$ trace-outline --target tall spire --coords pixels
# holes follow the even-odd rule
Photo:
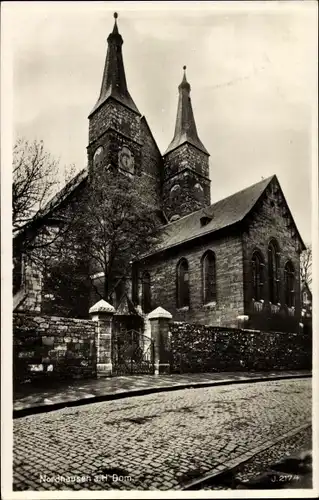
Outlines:
[[[133,100],[128,92],[122,54],[122,48],[123,40],[121,35],[119,34],[117,22],[118,14],[114,13],[115,20],[113,30],[107,38],[108,46],[103,75],[100,95],[98,100],[90,114],[90,115],[103,103],[110,97],[112,97],[139,114],[139,112]]]
[[[191,144],[206,154],[209,154],[200,140],[198,136],[191,103],[190,93],[191,87],[186,78],[186,66],[183,66],[184,73],[182,81],[178,88],[179,92],[179,97],[175,130],[174,137],[165,153],[166,154],[186,142]]]

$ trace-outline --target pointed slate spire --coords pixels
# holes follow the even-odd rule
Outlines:
[[[108,46],[104,69],[100,94],[99,98],[90,115],[110,97],[112,97],[139,114],[139,112],[133,100],[128,92],[122,54],[123,37],[119,34],[117,22],[118,14],[114,13],[115,20],[113,30],[107,38]]]
[[[200,140],[198,136],[191,103],[190,93],[191,87],[186,78],[186,66],[183,67],[184,73],[182,81],[178,88],[179,92],[179,97],[175,130],[174,137],[166,151],[165,155],[177,147],[187,142],[193,145],[209,156],[209,154]]]

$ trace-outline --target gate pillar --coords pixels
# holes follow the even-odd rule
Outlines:
[[[163,308],[159,307],[147,315],[151,325],[151,337],[154,343],[154,371],[155,375],[166,374],[170,373],[170,365],[169,361],[170,357],[169,348],[169,323],[173,316]]]
[[[115,311],[114,307],[104,300],[100,300],[88,310],[92,320],[97,322],[96,336],[97,358],[97,377],[104,377],[112,375],[112,359],[111,355],[112,345],[112,324]]]

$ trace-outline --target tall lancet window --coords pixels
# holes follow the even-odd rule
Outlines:
[[[264,299],[264,265],[262,256],[259,251],[254,251],[252,258],[252,284],[253,298],[257,301]]]
[[[295,304],[295,274],[294,267],[291,261],[288,261],[285,265],[284,273],[285,289],[285,302],[288,307],[293,307]]]
[[[143,273],[142,278],[142,308],[144,312],[145,313],[149,313],[151,310],[151,280],[149,272],[147,272],[147,271]]]
[[[179,262],[177,266],[176,286],[177,298],[177,308],[189,307],[189,271],[188,264],[187,260],[183,258]]]
[[[268,249],[268,277],[269,297],[269,301],[274,304],[279,303],[280,299],[280,289],[279,266],[279,250],[277,242],[274,239],[269,242]]]
[[[202,283],[203,303],[205,304],[217,301],[216,300],[216,261],[214,252],[208,250],[204,255],[202,259]]]

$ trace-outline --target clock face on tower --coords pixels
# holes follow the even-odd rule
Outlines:
[[[134,157],[130,149],[125,146],[124,145],[119,152],[119,168],[131,174],[134,174]]]

